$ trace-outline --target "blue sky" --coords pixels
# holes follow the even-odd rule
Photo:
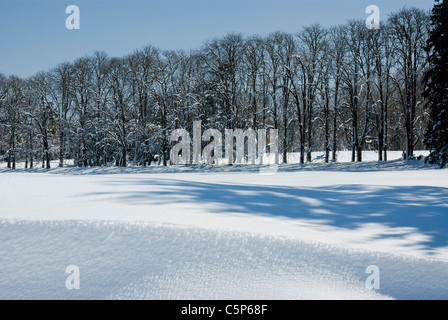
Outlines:
[[[326,26],[345,23],[348,19],[359,18],[366,19],[365,8],[372,3],[380,8],[382,20],[405,5],[426,9],[432,8],[434,1],[428,0],[251,0],[64,0],[0,0],[0,72],[6,75],[15,74],[22,77],[28,77],[42,70],[47,70],[64,61],[72,61],[78,57],[91,54],[96,50],[103,50],[112,56],[123,56],[145,45],[150,44],[163,49],[197,49],[207,40],[225,35],[230,32],[237,32],[247,35],[265,35],[278,30],[296,33],[305,25],[309,25],[316,22]],[[64,22],[68,16],[65,12],[66,6],[74,4],[80,8],[80,30],[67,30]]]

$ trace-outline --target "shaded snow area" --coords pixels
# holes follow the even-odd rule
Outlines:
[[[215,167],[193,166],[136,168],[58,168],[47,170],[0,170],[0,299],[448,299],[448,170],[425,166],[421,162],[396,160],[380,164],[376,162],[292,165],[280,165],[276,174],[260,174],[258,166],[231,166]],[[80,289],[70,290],[66,286],[66,267],[73,264],[79,268]],[[366,267],[378,266],[378,273],[374,281],[379,288],[368,289],[365,282],[372,273],[366,273]]]

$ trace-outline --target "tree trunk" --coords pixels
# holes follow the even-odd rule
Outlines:
[[[60,130],[59,139],[60,144],[59,157],[59,167],[62,168],[63,166],[64,157],[65,149],[65,144],[64,133],[62,127],[60,127],[59,130]]]
[[[30,169],[33,169],[34,164],[33,149],[32,137],[32,133],[30,131],[29,136],[29,142],[30,158]]]
[[[127,155],[126,146],[123,146],[122,148],[121,163],[121,167],[127,167],[127,160],[126,162]]]
[[[50,169],[50,157],[49,150],[48,137],[46,131],[45,134],[43,136],[43,141],[44,153],[44,157],[43,157],[46,163],[45,167],[46,169]]]
[[[332,151],[332,161],[337,161],[337,116],[338,106],[337,108],[338,102],[338,86],[339,88],[338,81],[337,80],[335,90],[334,106],[333,125],[333,141],[332,146],[333,144]]]

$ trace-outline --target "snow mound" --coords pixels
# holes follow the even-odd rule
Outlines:
[[[404,163],[398,160],[390,163],[342,164],[333,164],[281,165],[275,175],[263,175],[255,170],[242,171],[235,165],[230,171],[180,167],[150,169],[146,172],[136,172],[134,168],[121,169],[113,174],[97,174],[96,169],[62,168],[42,173],[2,172],[0,183],[0,299],[448,299],[448,187],[448,171],[409,162],[407,169],[395,170]],[[66,285],[66,267],[76,265],[80,271],[80,290],[67,290]],[[377,266],[379,271],[378,289],[368,289],[365,284],[370,275],[366,270],[369,266]]]

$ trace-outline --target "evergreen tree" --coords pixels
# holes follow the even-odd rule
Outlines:
[[[433,8],[431,19],[431,27],[430,36],[427,42],[428,62],[430,66],[425,78],[426,82],[426,89],[424,93],[430,114],[430,118],[426,133],[426,143],[432,152],[427,159],[430,163],[436,163],[444,167],[448,161],[448,46],[448,1],[436,0],[437,4]]]

